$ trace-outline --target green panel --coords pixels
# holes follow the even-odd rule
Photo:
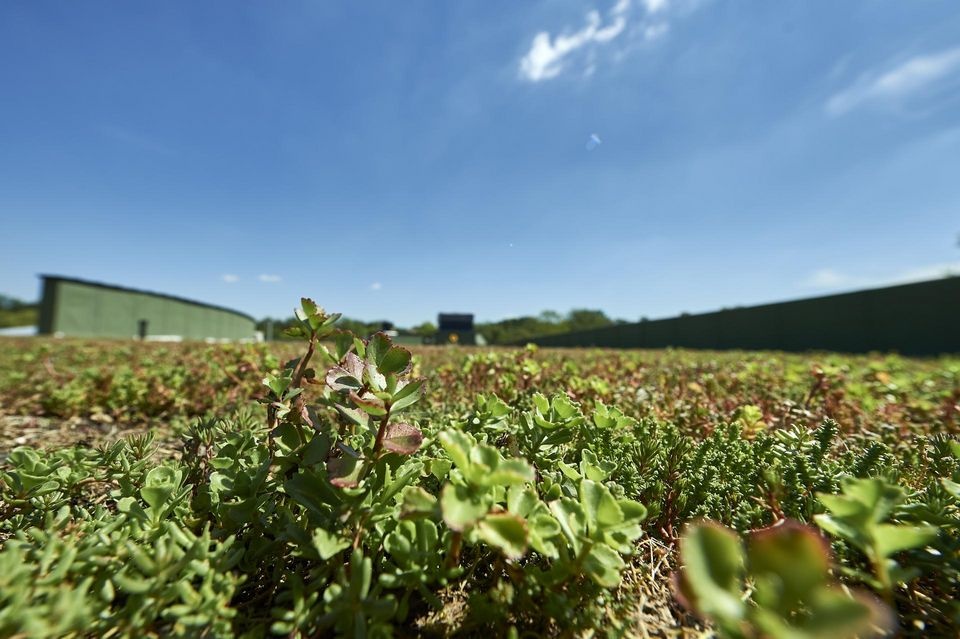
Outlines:
[[[251,318],[227,310],[164,296],[95,284],[49,278],[45,280],[42,308],[50,308],[50,325],[41,325],[42,332],[81,337],[133,338],[138,336],[139,320],[147,320],[147,337],[178,336],[184,339],[248,339],[253,337],[255,328]]]
[[[673,318],[544,337],[532,341],[543,346],[645,348],[682,347],[689,348],[804,351],[809,350],[826,350],[842,352],[896,351],[909,355],[931,355],[960,352],[960,276],[926,282],[797,301]]]

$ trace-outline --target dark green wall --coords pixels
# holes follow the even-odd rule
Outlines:
[[[236,312],[176,298],[93,283],[51,278],[45,278],[40,309],[39,332],[43,334],[60,334],[73,337],[98,337],[133,338],[138,336],[138,324],[141,319],[147,320],[147,336],[180,336],[184,339],[237,339],[252,338],[255,330],[253,319]]]
[[[909,355],[931,355],[960,352],[960,277],[950,277],[932,281],[809,299],[658,320],[544,337],[530,340],[539,345],[564,347],[587,346],[622,348],[654,348],[675,347],[709,349],[740,349],[793,351],[824,350],[844,352],[894,351]]]

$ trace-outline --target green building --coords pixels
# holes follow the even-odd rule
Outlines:
[[[234,310],[172,296],[59,276],[42,275],[42,297],[39,311],[38,334],[73,337],[132,338],[170,341],[191,340],[221,341],[226,340],[253,340],[255,336],[255,318]]]

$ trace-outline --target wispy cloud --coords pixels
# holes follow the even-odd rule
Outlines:
[[[370,285],[370,289],[374,291],[378,291],[382,289],[382,284],[379,282],[374,282]]]
[[[907,283],[935,279],[946,276],[960,274],[960,262],[949,262],[916,267],[885,275],[867,275],[848,273],[829,268],[819,269],[810,274],[801,284],[802,288],[817,289],[848,289],[864,287],[874,287]]]
[[[923,55],[917,55],[884,70],[868,72],[847,88],[833,95],[825,104],[825,109],[828,114],[834,116],[842,115],[864,105],[879,103],[897,103],[909,97],[933,88],[940,82],[953,76],[960,75],[960,46],[939,52]]]
[[[266,283],[276,283],[282,281],[282,277],[278,275],[268,274],[262,274],[258,276],[258,281]]]
[[[850,279],[848,275],[843,274],[833,269],[826,268],[819,269],[808,276],[801,284],[804,288],[833,288],[846,285]]]
[[[240,278],[234,274],[225,274],[220,277],[225,283],[232,284],[238,282]]]
[[[647,12],[652,13],[656,13],[667,8],[669,0],[642,0],[642,3],[647,11]]]
[[[571,59],[578,54],[588,59],[584,72],[585,76],[591,76],[596,67],[595,59],[597,49],[613,42],[626,32],[632,11],[632,0],[618,0],[616,4],[606,12],[605,17],[599,10],[590,10],[585,17],[585,24],[576,31],[567,30],[556,35],[544,30],[536,34],[527,53],[521,58],[519,66],[520,78],[530,82],[539,82],[557,77],[571,66]],[[665,12],[670,0],[639,0],[645,13],[650,16]],[[661,36],[666,32],[667,24],[660,22],[647,25],[639,31],[643,38],[652,40]]]

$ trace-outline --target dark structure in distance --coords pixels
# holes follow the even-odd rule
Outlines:
[[[451,344],[474,345],[478,343],[477,336],[474,326],[474,318],[473,314],[453,313],[439,313],[438,318],[438,329],[434,338],[436,344]]]
[[[960,277],[954,276],[936,280],[714,312],[620,325],[598,329],[546,336],[529,340],[537,345],[563,347],[661,348],[672,347],[724,350],[738,349],[749,350],[811,351],[816,350],[854,353],[877,352],[897,352],[905,355],[928,356],[960,352]]]
[[[173,296],[60,276],[42,275],[42,293],[38,321],[38,333],[57,336],[80,337],[152,339],[166,341],[197,340],[216,341],[255,340],[255,318],[234,310]]]

